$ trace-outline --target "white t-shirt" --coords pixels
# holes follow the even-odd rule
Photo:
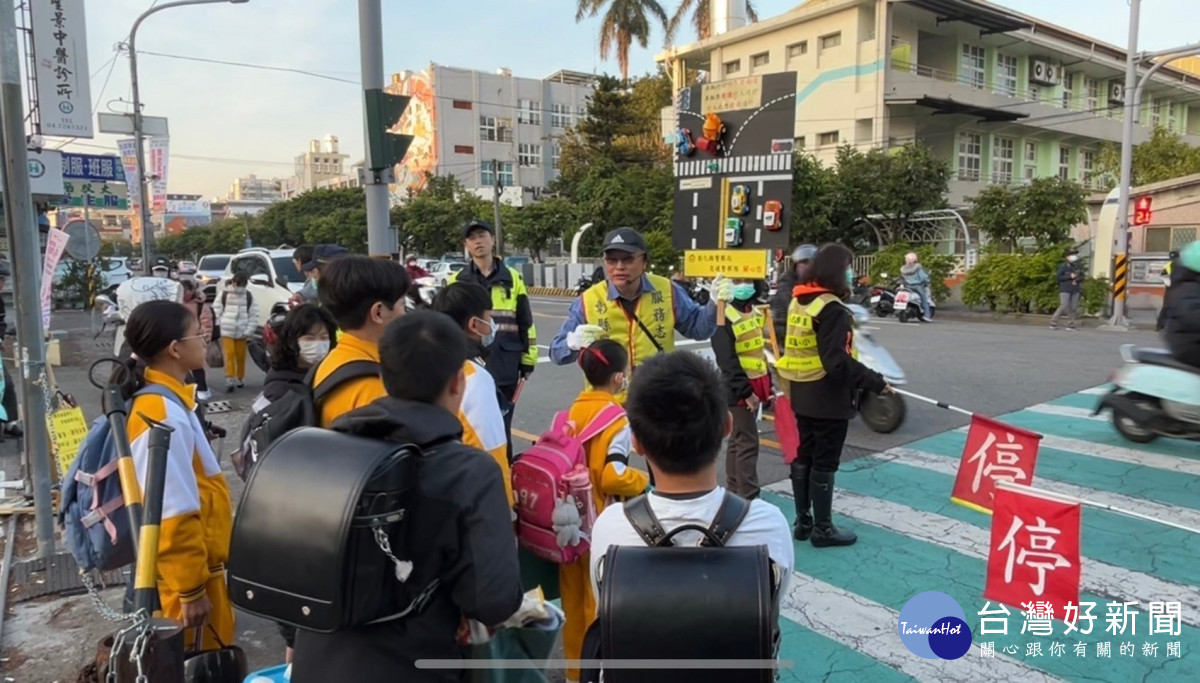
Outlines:
[[[794,565],[794,546],[791,528],[780,510],[767,502],[757,499],[750,502],[750,508],[741,524],[729,539],[728,546],[747,546],[766,545],[770,558],[777,564],[783,577],[779,593],[786,592]],[[611,505],[600,514],[593,527],[590,559],[593,593],[599,602],[599,582],[603,577],[601,563],[609,546],[645,546],[644,542],[627,518],[621,505]],[[651,491],[648,497],[651,509],[664,530],[668,532],[681,524],[692,523],[707,526],[711,524],[724,498],[725,488],[719,487],[699,497],[682,500],[665,497]],[[684,531],[672,539],[677,546],[699,545],[704,536],[699,531]]]

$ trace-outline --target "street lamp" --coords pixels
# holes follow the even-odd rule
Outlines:
[[[1200,54],[1200,43],[1192,44],[1154,52],[1137,53],[1138,33],[1141,0],[1130,0],[1130,15],[1124,95],[1125,103],[1125,115],[1123,123],[1118,213],[1117,219],[1119,231],[1116,254],[1128,257],[1129,235],[1129,207],[1132,179],[1133,127],[1140,110],[1141,92],[1155,72],[1175,59]],[[1128,328],[1128,322],[1124,314],[1127,288],[1114,296],[1112,316],[1106,328]],[[1138,79],[1137,71],[1138,64],[1154,58],[1162,58]],[[1114,276],[1114,287],[1118,282]]]
[[[226,3],[237,4],[248,2],[248,0],[178,0],[152,7],[140,15],[135,21],[131,30],[128,43],[130,56],[131,83],[134,113],[133,120],[141,213],[143,269],[149,269],[152,264],[154,235],[150,220],[150,206],[143,145],[144,139],[136,51],[136,43],[137,31],[144,20],[157,12],[176,7],[192,5]]]

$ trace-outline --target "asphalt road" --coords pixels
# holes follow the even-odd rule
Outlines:
[[[999,415],[1103,383],[1120,364],[1119,348],[1123,344],[1158,345],[1157,335],[1148,331],[1113,332],[1097,329],[1095,320],[1075,331],[1007,322],[938,320],[930,324],[900,323],[894,318],[873,320],[875,340],[887,349],[907,374],[907,390],[985,415]],[[575,365],[555,366],[548,358],[548,345],[565,320],[569,298],[536,297],[532,299],[542,358],[524,391],[514,419],[515,448],[520,452],[528,439],[546,429],[554,412],[568,408],[582,387],[582,374]],[[892,434],[876,434],[857,421],[851,427],[844,459],[875,453],[966,424],[965,416],[908,399],[908,413],[905,422]],[[770,422],[763,422],[763,448],[759,464],[760,484],[770,484],[788,476],[775,442]],[[700,349],[709,345],[682,340],[679,349]]]

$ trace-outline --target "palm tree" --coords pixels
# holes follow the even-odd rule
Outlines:
[[[599,44],[601,58],[607,60],[614,48],[623,79],[627,80],[629,71],[629,51],[634,40],[643,48],[647,47],[652,28],[652,19],[665,26],[668,20],[666,12],[656,0],[578,0],[576,22],[582,21],[586,17],[594,17],[607,7],[603,14]]]
[[[666,41],[670,44],[683,21],[690,12],[692,23],[696,31],[697,39],[702,40],[711,37],[710,0],[681,0],[680,5],[673,16],[666,25]],[[758,16],[751,2],[747,0],[746,5],[747,16],[750,22],[758,22]]]

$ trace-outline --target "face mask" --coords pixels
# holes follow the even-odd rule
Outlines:
[[[620,391],[623,393],[627,392],[629,385],[629,378],[627,374],[623,374]]]
[[[475,318],[475,319],[488,325],[489,332],[486,334],[481,336],[480,342],[484,347],[488,347],[494,342],[496,334],[495,325],[493,321],[486,321],[480,318]]]
[[[755,295],[756,291],[753,283],[741,283],[733,285],[733,296],[735,300],[742,301],[746,301],[752,299]]]
[[[845,273],[846,275],[846,281],[848,286],[853,286],[854,282],[854,273],[852,268],[847,268]]]
[[[324,358],[328,353],[330,349],[330,340],[300,340],[298,345],[300,358],[311,365],[316,363]]]
[[[1079,258],[1075,255],[1070,255],[1066,257],[1068,261],[1073,263]]]

